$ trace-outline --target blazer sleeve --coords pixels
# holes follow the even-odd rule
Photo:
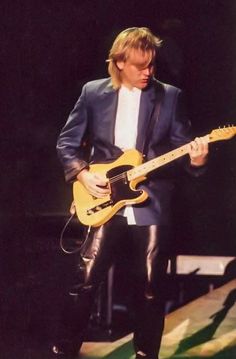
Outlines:
[[[88,167],[87,156],[88,151],[87,147],[86,136],[88,128],[88,111],[86,97],[86,84],[83,88],[80,96],[68,118],[68,119],[59,136],[57,142],[57,150],[58,156],[64,168],[65,178],[67,182],[73,181],[81,170]]]

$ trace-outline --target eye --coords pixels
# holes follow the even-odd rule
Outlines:
[[[148,66],[144,65],[138,65],[136,66],[139,71],[145,70]]]
[[[150,64],[140,65],[136,65],[136,68],[140,71],[146,70],[147,69],[151,69],[154,65],[154,63],[152,62],[148,63]]]

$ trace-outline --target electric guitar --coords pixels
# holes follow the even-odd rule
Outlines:
[[[148,173],[168,163],[189,153],[189,144],[186,144],[165,154],[143,163],[143,155],[138,151],[134,149],[125,151],[118,159],[113,162],[104,164],[93,164],[89,166],[89,172],[98,172],[104,175],[108,180],[108,185],[111,192],[105,197],[101,198],[97,198],[90,195],[82,184],[78,181],[74,182],[73,187],[74,204],[79,221],[84,225],[97,227],[105,223],[111,218],[123,207],[127,205],[131,205],[140,203],[144,201],[148,198],[148,194],[143,190],[136,189],[137,184],[145,180]],[[210,134],[204,136],[209,143],[217,141],[231,139],[236,133],[236,126],[214,129]]]

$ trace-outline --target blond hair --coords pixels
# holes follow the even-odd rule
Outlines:
[[[118,89],[121,85],[120,71],[117,65],[117,61],[126,61],[129,55],[129,51],[132,49],[138,49],[144,52],[150,52],[152,60],[155,57],[157,48],[160,47],[162,41],[151,32],[149,28],[143,27],[133,27],[122,31],[116,38],[110,50],[108,60],[108,71],[111,77],[113,88]]]

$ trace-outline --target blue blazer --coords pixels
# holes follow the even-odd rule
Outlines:
[[[102,163],[113,161],[122,154],[121,149],[114,145],[114,133],[116,113],[118,98],[118,91],[113,89],[110,78],[89,82],[83,86],[81,95],[78,100],[58,138],[57,151],[64,168],[66,181],[70,182],[74,180],[79,172],[84,168],[89,166],[89,162]],[[148,87],[142,90],[138,123],[138,131],[136,149],[144,153],[147,160],[154,158],[172,149],[191,141],[190,129],[191,127],[183,103],[181,90],[153,79]],[[170,204],[174,181],[173,163],[164,169],[153,172],[141,186],[148,192],[149,198],[141,204],[133,207],[137,225],[169,224],[170,218]],[[190,169],[189,160],[185,157],[184,165]]]

